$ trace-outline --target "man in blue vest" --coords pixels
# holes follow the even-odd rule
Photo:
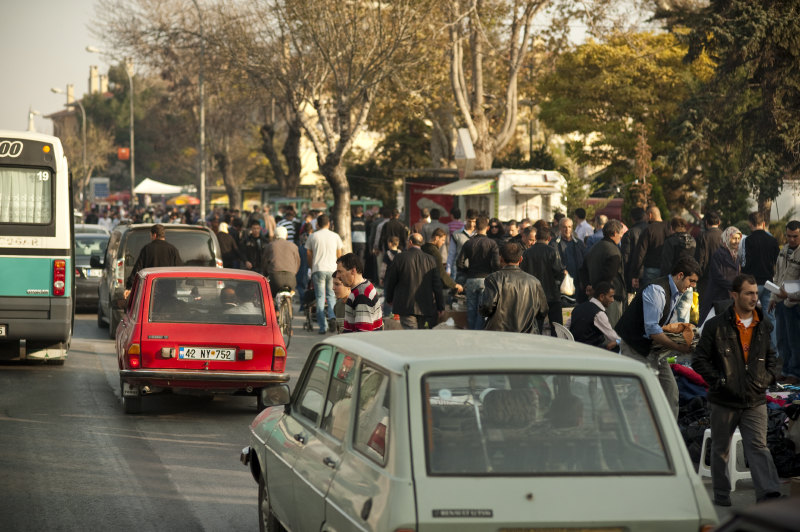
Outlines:
[[[573,311],[570,319],[569,328],[576,342],[582,343],[611,350],[617,350],[620,338],[611,326],[605,309],[614,302],[615,291],[611,283],[604,281],[595,285],[592,299],[577,306]]]
[[[659,344],[679,353],[690,354],[693,350],[691,346],[674,342],[662,331],[662,326],[677,321],[677,305],[682,294],[689,288],[694,288],[699,278],[700,266],[692,257],[681,257],[673,267],[670,274],[656,279],[636,296],[614,328],[621,338],[620,353],[648,364],[647,358],[651,349]],[[678,388],[666,357],[661,357],[657,365],[659,381],[676,418],[678,414]]]

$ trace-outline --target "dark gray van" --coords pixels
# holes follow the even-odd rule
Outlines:
[[[117,304],[124,299],[125,285],[142,248],[151,241],[150,230],[153,224],[132,224],[124,221],[112,231],[104,257],[92,256],[91,268],[103,268],[99,291],[98,320],[98,327],[109,327],[110,338],[115,339],[117,326],[122,318],[124,305]],[[166,241],[176,247],[185,266],[222,267],[220,247],[216,236],[210,228],[198,225],[164,224],[166,231]]]

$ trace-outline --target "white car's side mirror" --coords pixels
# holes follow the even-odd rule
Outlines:
[[[261,396],[261,402],[265,408],[276,406],[288,405],[290,402],[290,395],[289,386],[286,384],[279,384],[262,388],[260,392]]]

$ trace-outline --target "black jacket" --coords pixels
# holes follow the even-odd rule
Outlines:
[[[623,308],[627,308],[627,296],[621,252],[617,246],[610,238],[605,237],[590,248],[587,254],[581,273],[581,281],[584,287],[589,286],[594,286],[603,281],[611,283],[615,291],[615,300],[624,302]]]
[[[382,251],[386,251],[388,248],[387,242],[390,237],[395,236],[399,237],[399,244],[398,249],[403,250],[405,249],[409,234],[408,230],[404,224],[398,219],[395,218],[391,219],[383,226],[380,241]]]
[[[146,268],[161,267],[174,267],[183,265],[180,255],[176,247],[164,240],[157,239],[144,246],[141,251],[126,282],[126,288],[131,290],[133,281],[139,271]]]
[[[457,267],[461,270],[465,270],[467,279],[476,278],[484,278],[490,274],[500,269],[499,254],[499,248],[495,240],[481,234],[475,233],[463,246],[456,263]]]
[[[713,304],[721,300],[726,300],[730,298],[730,294],[733,279],[739,274],[739,266],[735,259],[726,247],[721,247],[713,254],[708,268],[709,272],[708,283],[705,292],[700,299],[701,307],[700,305],[699,323],[703,323],[711,309]]]
[[[735,307],[731,306],[723,313],[710,319],[704,326],[702,335],[692,357],[692,368],[701,375],[709,386],[708,401],[712,404],[734,409],[752,408],[766,403],[765,390],[775,382],[776,354],[770,343],[770,336],[773,326],[758,307],[753,311],[758,314],[759,320],[752,335],[748,359],[745,363],[738,329],[735,324],[736,320]]]
[[[542,285],[548,303],[560,303],[560,284],[564,278],[564,267],[557,251],[545,243],[537,242],[525,251],[520,266],[522,270],[535,277]]]
[[[661,268],[660,276],[671,275],[672,268],[679,259],[686,256],[691,257],[695,256],[696,243],[693,237],[687,232],[672,233],[664,242],[660,270]]]
[[[235,240],[229,233],[219,232],[216,234],[220,247],[221,256],[224,268],[233,268],[233,260],[239,260],[243,262],[246,260],[245,256],[236,244]]]
[[[634,225],[624,234],[620,243],[620,248],[623,264],[626,282],[626,286],[628,290],[632,289],[631,280],[635,278],[638,279],[642,277],[641,266],[635,273],[632,269],[635,254],[637,250],[637,246],[641,235],[648,225],[646,221],[640,221]]]
[[[255,237],[251,234],[248,234],[243,243],[246,260],[252,264],[252,271],[261,272],[261,262],[263,251],[268,243],[268,236],[263,236]]]
[[[695,251],[695,260],[699,263],[701,270],[700,280],[705,281],[709,279],[709,267],[711,262],[711,258],[716,250],[722,245],[722,231],[717,227],[710,227],[697,238],[697,245]]]
[[[488,318],[485,330],[538,334],[537,319],[544,319],[548,311],[548,306],[545,294],[541,284],[537,279],[523,271],[517,265],[509,265],[500,270],[489,275],[484,282],[484,289],[478,310],[481,315]]]
[[[660,268],[663,252],[663,246],[665,241],[669,235],[670,225],[665,222],[662,221],[658,222],[651,222],[641,233],[634,256],[631,271],[636,272],[641,268]]]
[[[440,250],[432,243],[428,242],[421,246],[421,250],[434,258],[437,265],[442,282],[444,286],[449,289],[455,289],[456,283],[450,275],[446,273]]]
[[[775,267],[780,250],[776,239],[764,230],[756,230],[744,239],[744,258],[742,262],[741,273],[754,276],[758,285],[763,285],[768,280],[773,280],[775,273]]]
[[[444,311],[444,300],[442,290],[442,281],[435,259],[418,248],[412,247],[396,256],[389,267],[385,277],[385,299],[387,303],[391,304],[393,313],[400,315],[435,316],[438,311]]]
[[[568,270],[566,251],[569,246],[572,246],[576,260],[577,271],[569,273],[571,274],[577,283],[580,270],[583,265],[587,252],[585,243],[575,237],[568,241],[560,237],[551,239],[549,245],[558,251],[559,257],[564,268]]]

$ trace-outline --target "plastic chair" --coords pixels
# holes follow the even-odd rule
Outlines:
[[[732,436],[727,466],[731,487],[731,491],[736,491],[736,482],[739,480],[746,480],[751,479],[751,474],[749,470],[739,471],[736,465],[739,446],[742,445],[742,439],[738,427]],[[700,462],[698,468],[698,475],[705,477],[711,477],[710,465],[705,465],[706,457],[707,447],[711,439],[711,433],[710,429],[705,429],[704,434]]]
[[[571,332],[567,328],[562,325],[558,323],[553,323],[552,325],[555,329],[557,338],[564,339],[570,341],[574,341],[574,338]]]

